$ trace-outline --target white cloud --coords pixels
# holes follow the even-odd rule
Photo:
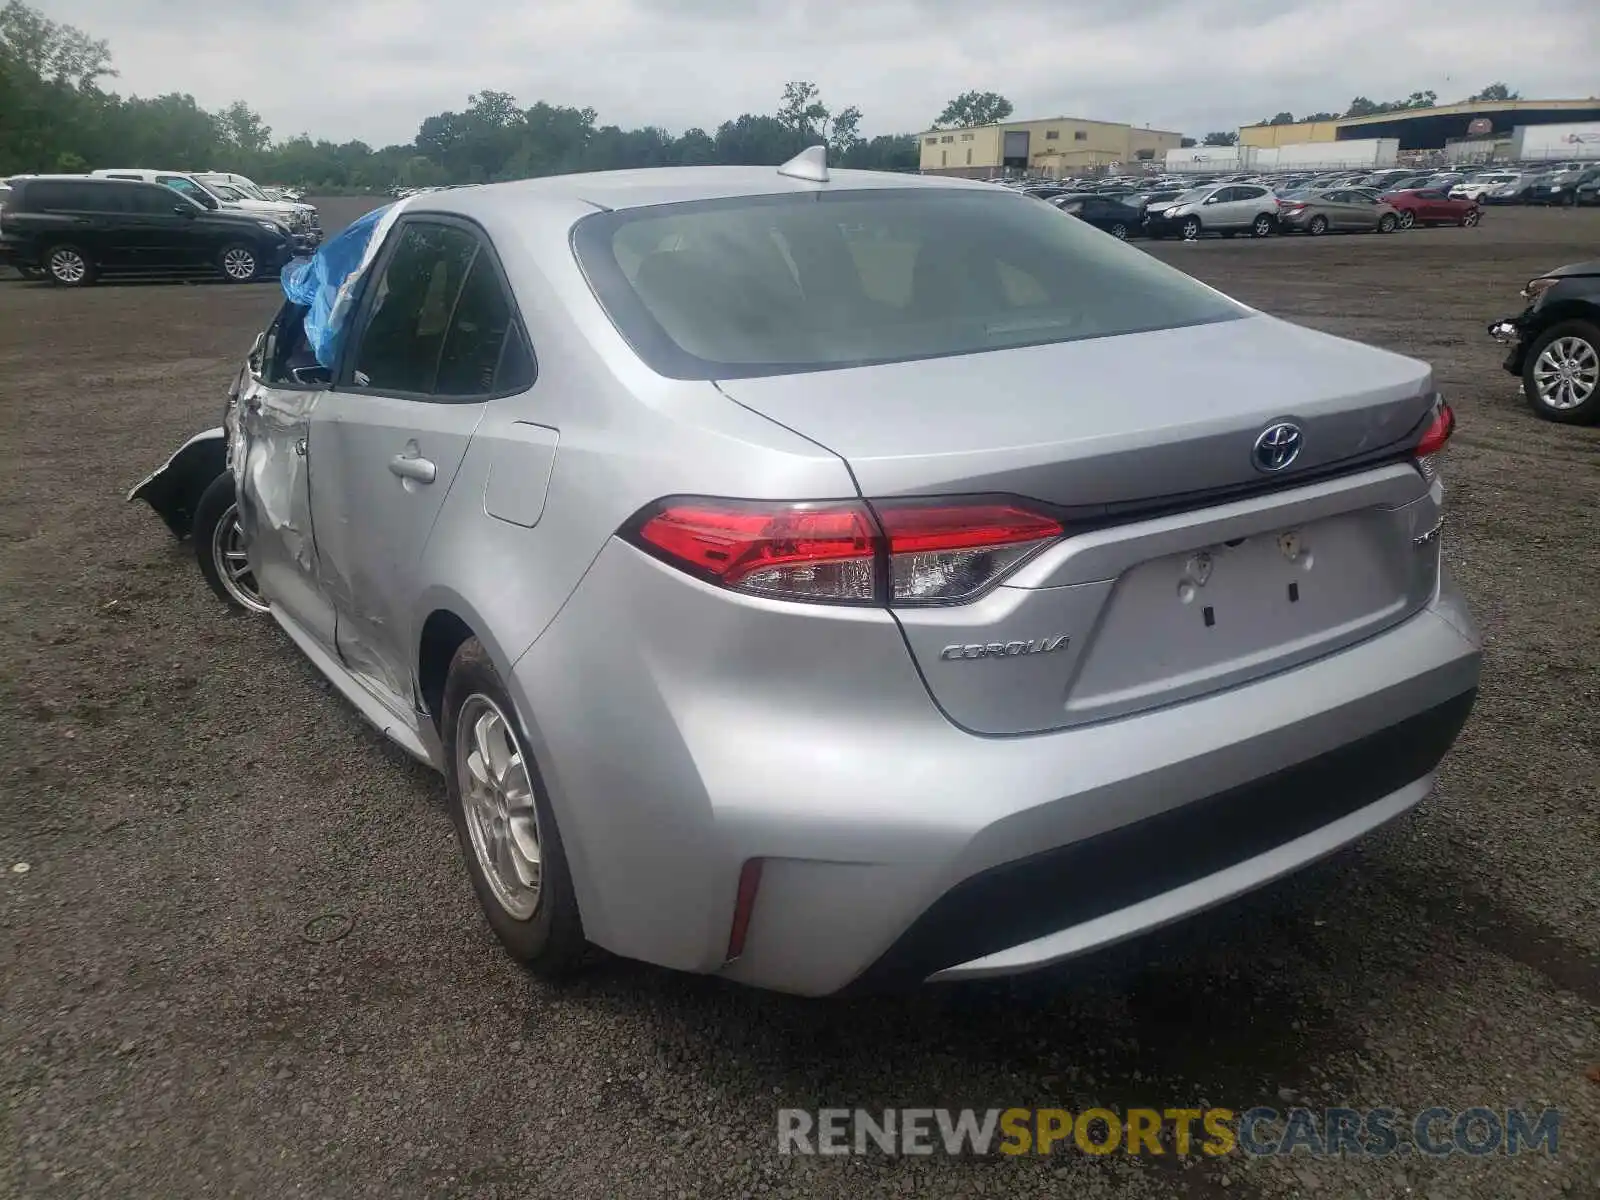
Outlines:
[[[488,89],[510,92],[525,105],[536,101],[594,107],[605,124],[711,127],[742,112],[771,112],[787,79],[814,79],[831,106],[859,105],[867,134],[924,128],[952,96],[967,89],[996,90],[1013,100],[1019,116],[1070,114],[1203,134],[1288,110],[1342,109],[1356,93],[1385,100],[1428,88],[1455,100],[1497,79],[1540,99],[1600,94],[1600,7],[1591,0],[1533,0],[1512,10],[1501,0],[1460,0],[1435,14],[1388,0],[1025,0],[619,0],[288,0],[237,7],[227,0],[35,0],[49,16],[110,40],[124,93],[190,92],[207,108],[244,98],[276,132],[382,143],[410,140],[424,116],[465,106],[468,93]]]

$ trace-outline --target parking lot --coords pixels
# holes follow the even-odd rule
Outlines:
[[[1519,286],[1544,269],[1600,254],[1600,210],[1490,210],[1481,226],[1363,235],[1143,244],[1155,255],[1272,314],[1430,360],[1462,424],[1447,456],[1446,557],[1468,592],[1488,643],[1482,695],[1430,801],[1367,841],[1295,878],[1166,932],[1025,980],[847,1002],[803,1001],[612,960],[560,988],[535,982],[505,959],[479,916],[443,802],[443,784],[369,729],[268,620],[228,615],[153,513],[122,496],[190,434],[219,422],[227,385],[281,296],[275,285],[137,284],[72,291],[0,279],[0,426],[7,466],[0,522],[0,594],[9,659],[0,737],[0,1194],[54,1196],[986,1195],[1504,1198],[1600,1195],[1600,532],[1600,431],[1535,420],[1484,325],[1520,309]],[[1083,1155],[980,1159],[779,1156],[774,1132],[779,1107],[1227,1106],[1560,1109],[1558,1155],[1187,1160]],[[330,232],[370,204],[319,200]]]

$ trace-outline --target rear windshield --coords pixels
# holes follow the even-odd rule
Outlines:
[[[1179,327],[1235,318],[1246,310],[1177,271],[1042,202],[998,191],[898,189],[754,197],[656,206],[592,214],[574,226],[573,248],[593,290],[621,333],[653,370],[675,379],[737,378],[893,362]]]

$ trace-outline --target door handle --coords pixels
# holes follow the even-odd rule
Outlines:
[[[400,478],[423,484],[430,484],[435,481],[437,473],[436,466],[432,461],[418,457],[408,457],[401,455],[396,455],[389,460],[389,470]]]

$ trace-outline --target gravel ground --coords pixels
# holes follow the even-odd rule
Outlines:
[[[1600,1058],[1599,555],[1594,547],[1600,432],[1535,421],[1484,333],[1485,321],[1515,311],[1525,278],[1600,247],[1600,212],[1494,210],[1477,230],[1158,245],[1152,251],[1264,310],[1431,360],[1462,421],[1446,467],[1452,502],[1445,552],[1473,600],[1490,647],[1480,702],[1429,803],[1362,844],[1289,882],[1169,931],[1038,977],[858,1002],[805,1002],[615,961],[560,989],[532,981],[502,957],[476,912],[435,777],[383,744],[267,621],[229,617],[207,592],[189,554],[123,492],[192,432],[214,423],[241,353],[277,304],[272,286],[132,285],[71,292],[10,280],[0,283],[0,436],[6,449],[0,526],[0,610],[7,650],[0,774],[0,1196],[928,1195],[1517,1197],[1600,1196]],[[1004,1160],[779,1157],[774,1136],[777,1107],[1290,1104],[1558,1108],[1565,1114],[1556,1158],[1130,1160],[1126,1156]],[[354,202],[327,201],[330,227],[360,211]]]

